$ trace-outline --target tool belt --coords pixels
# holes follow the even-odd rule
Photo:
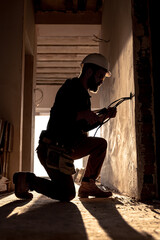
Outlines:
[[[75,170],[73,162],[74,161],[69,154],[69,153],[64,147],[60,147],[57,145],[52,144],[50,139],[44,137],[42,140],[43,142],[48,144],[47,156],[46,163],[49,168],[54,168],[52,169],[58,170],[63,173],[69,175],[71,175],[75,173]]]

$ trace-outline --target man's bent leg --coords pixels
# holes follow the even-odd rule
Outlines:
[[[89,157],[86,169],[81,185],[79,189],[78,196],[82,198],[90,196],[101,197],[108,197],[112,196],[112,192],[109,192],[103,191],[96,186],[95,181],[99,174],[106,154],[107,144],[106,140],[102,138],[88,137],[78,146],[74,149],[76,151],[72,154],[75,159],[77,158],[75,157],[80,158],[84,156],[89,155]]]
[[[53,199],[59,200],[62,201],[68,201],[72,200],[75,196],[75,190],[73,181],[71,176],[63,174],[62,176],[61,173],[56,170],[53,170],[55,171],[55,175],[53,171],[52,173],[53,176],[53,173],[56,177],[54,177],[53,181],[39,177],[34,176],[34,179],[32,179],[31,188],[31,190],[35,190],[35,191]],[[55,178],[57,177],[57,179]],[[58,180],[59,178],[59,182]]]
[[[48,174],[51,180],[52,181],[49,180],[37,177],[34,179],[33,184],[33,190],[34,190],[45,195],[54,199],[60,200],[63,201],[68,201],[72,200],[75,196],[75,188],[72,176],[62,173],[58,170],[53,169],[48,167],[46,163],[47,155],[47,145],[42,143],[43,144],[40,143],[37,149],[37,151],[38,157],[41,163],[44,167]]]
[[[70,182],[70,176],[65,175],[61,177],[61,181],[59,182],[54,181],[56,182],[39,177],[32,173],[26,172],[16,172],[13,177],[13,181],[15,185],[15,194],[18,198],[25,199],[30,199],[34,196],[29,191],[29,190],[33,191],[34,190],[37,192],[42,194],[53,199],[59,200],[62,201],[68,201],[72,200],[75,196],[75,192],[74,185],[72,185],[73,181],[72,178]],[[62,181],[63,178],[63,183]]]
[[[97,137],[88,137],[85,139],[78,145],[74,148],[74,151],[71,156],[75,159],[81,158],[85,156],[89,155],[88,161],[84,177],[86,178],[90,178],[95,180],[98,177],[101,170],[102,165],[104,161],[105,155],[106,155],[107,143],[105,139]]]

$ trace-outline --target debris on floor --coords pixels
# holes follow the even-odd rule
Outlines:
[[[28,239],[40,240],[90,240],[144,240],[148,239],[153,240],[160,240],[160,201],[153,201],[149,203],[142,203],[128,197],[113,193],[113,196],[109,198],[83,198],[81,199],[76,196],[71,202],[65,203],[50,199],[33,191],[34,197],[31,201],[17,199],[14,194],[7,195],[0,199],[0,239],[3,240],[9,239],[16,240],[30,240]],[[78,191],[79,186],[75,185]]]

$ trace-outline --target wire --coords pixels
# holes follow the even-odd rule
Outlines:
[[[132,100],[132,98],[136,95],[131,93],[133,92],[131,92],[129,97],[123,97],[116,100],[111,103],[107,108],[111,107],[114,103],[116,103],[113,107],[113,108],[117,108],[117,106],[121,104],[123,102],[127,100]],[[95,132],[94,137],[96,136],[97,132],[101,127],[103,125],[108,122],[111,118],[111,117],[106,120],[105,119],[105,118],[107,114],[107,112],[105,116],[104,114],[104,119],[100,125],[98,127]]]
[[[94,34],[93,33],[93,38],[94,36],[93,41],[98,42],[102,42],[109,43],[110,41],[111,40],[107,40],[100,38]]]
[[[38,107],[39,106],[43,99],[43,92],[40,88],[36,88],[35,87],[34,92],[38,91],[42,94],[41,95],[36,101],[35,99],[36,107]]]

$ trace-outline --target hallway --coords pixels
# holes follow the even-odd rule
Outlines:
[[[53,200],[36,193],[34,193],[34,197],[31,201],[21,200],[17,199],[14,194],[1,197],[0,202],[0,239],[5,240],[13,239],[20,240],[32,239],[36,240],[65,240],[63,239],[71,240],[112,240],[128,239],[126,240],[139,239],[160,239],[160,202],[155,202],[152,204],[146,204],[137,202],[130,198],[114,194],[112,198],[106,199],[96,199],[92,198],[88,199],[79,199],[77,196],[71,203],[64,203]]]

